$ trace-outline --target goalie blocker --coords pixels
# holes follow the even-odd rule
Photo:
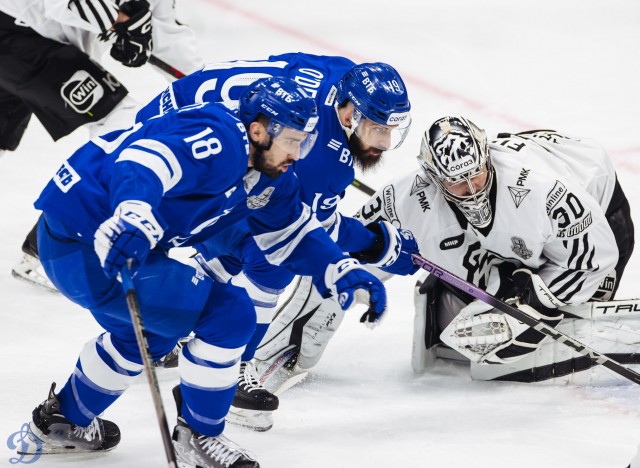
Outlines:
[[[415,310],[412,355],[412,366],[415,373],[423,373],[438,357],[469,362],[465,348],[469,341],[446,338],[442,330],[452,331],[456,321],[469,321],[469,316],[457,317],[461,310],[472,301],[471,297],[429,275],[424,275],[416,284],[414,291]],[[640,360],[640,299],[631,299],[602,302],[589,302],[584,304],[560,307],[564,317],[555,328],[587,345],[636,370]],[[620,385],[627,381],[556,341],[544,339],[535,350],[512,362],[497,364],[478,363],[471,360],[471,375],[474,380],[525,382],[558,385],[571,384],[583,386]],[[511,327],[518,324],[510,324],[501,313],[493,313],[485,309],[483,314],[479,315],[476,332],[466,335],[466,339],[475,334],[474,344],[482,343],[486,346],[493,342],[508,341],[511,337]],[[441,335],[448,341],[449,345],[443,343]]]

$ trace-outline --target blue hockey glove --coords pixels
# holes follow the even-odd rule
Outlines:
[[[377,223],[372,223],[365,226],[376,235],[376,241],[374,245],[365,251],[353,252],[350,255],[358,260],[377,267],[391,274],[406,275],[415,273],[419,268],[413,264],[411,253],[419,253],[419,248],[411,231],[397,228],[387,221],[381,221]]]
[[[343,310],[347,310],[353,302],[356,290],[361,289],[365,290],[369,295],[369,309],[362,317],[360,321],[374,325],[379,323],[386,309],[386,291],[382,283],[374,276],[368,272],[360,265],[358,261],[352,258],[345,258],[333,264],[330,264],[327,268],[324,279],[325,287],[319,289],[324,297],[329,297],[333,295]]]
[[[110,54],[114,59],[129,67],[138,67],[143,65],[148,61],[152,48],[152,26],[151,21],[152,17],[149,4],[146,0],[131,0],[121,4],[118,10],[130,17],[127,21],[114,23],[112,32],[117,36],[111,49]]]
[[[150,205],[142,201],[129,200],[119,204],[115,211],[113,216],[102,223],[97,230],[94,236],[94,249],[107,276],[113,279],[123,267],[128,259],[133,259],[138,266],[142,264],[150,251],[157,243],[165,232],[154,216]]]

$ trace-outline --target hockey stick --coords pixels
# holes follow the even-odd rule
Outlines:
[[[148,60],[148,63],[156,67],[175,78],[178,79],[185,77],[186,75],[182,72],[178,70],[162,60],[157,57],[151,54]]]
[[[357,179],[354,179],[351,184],[351,185],[355,187],[364,193],[369,196],[372,196],[375,192],[375,190]]]
[[[126,266],[122,269],[121,273],[123,288],[126,295],[126,300],[132,321],[138,345],[142,358],[145,372],[148,379],[158,420],[168,464],[169,468],[177,468],[177,462],[167,421],[166,415],[162,401],[157,378],[153,365],[146,337],[136,293],[132,280],[130,269],[132,260],[128,260]]]
[[[510,305],[472,284],[449,272],[419,255],[414,253],[412,256],[414,264],[427,271],[442,280],[501,311],[559,342],[564,344],[582,355],[589,357],[592,361],[635,383],[640,385],[640,374],[622,365],[616,361],[592,349],[572,338],[543,323],[519,309]]]

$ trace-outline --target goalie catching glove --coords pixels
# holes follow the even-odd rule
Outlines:
[[[138,266],[142,264],[151,250],[163,236],[164,229],[155,217],[149,204],[135,200],[130,200],[120,203],[117,207],[113,216],[102,223],[97,230],[94,236],[94,249],[107,276],[113,279],[123,267],[128,259],[134,259]]]
[[[419,252],[417,243],[411,231],[397,228],[387,221],[381,221],[377,223],[372,223],[366,226],[368,230],[374,233],[376,237],[374,245],[366,250],[357,252],[349,253],[353,258],[379,268],[384,271],[393,274],[404,275],[413,274],[419,269],[413,262],[411,254]]]
[[[110,55],[116,60],[129,67],[139,67],[143,65],[148,61],[153,47],[152,40],[152,16],[149,3],[145,0],[131,0],[121,4],[118,11],[129,17],[127,20],[115,23],[110,31],[103,34],[101,37],[104,41],[114,35],[116,36],[115,41],[111,48]]]
[[[507,363],[515,361],[536,350],[546,335],[508,315],[497,311],[480,300],[475,300],[461,310],[460,314],[445,328],[441,335],[442,341],[455,349],[476,363]],[[556,327],[564,317],[557,308],[564,304],[553,295],[539,276],[526,269],[518,269],[509,277],[502,279],[497,295],[504,298],[504,291],[510,291],[509,297],[506,301],[536,319],[552,327]],[[488,290],[493,288],[490,283]]]
[[[386,291],[382,283],[374,276],[363,268],[358,261],[352,258],[344,258],[335,263],[329,264],[325,272],[323,281],[315,281],[319,291],[324,298],[333,296],[343,310],[347,310],[353,302],[355,292],[361,288],[369,293],[369,308],[359,321],[373,326],[379,323],[386,309]]]

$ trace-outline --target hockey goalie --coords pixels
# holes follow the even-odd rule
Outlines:
[[[590,140],[571,138],[549,129],[500,135],[488,142],[485,132],[465,117],[445,117],[434,122],[424,135],[418,159],[421,168],[391,182],[375,194],[356,215],[364,224],[385,221],[414,233],[422,256],[553,327],[624,364],[640,364],[637,353],[640,348],[640,300],[613,300],[634,245],[634,230],[629,204],[617,179],[611,159],[600,145]],[[470,361],[473,379],[584,385],[609,385],[623,383],[623,379],[537,331],[427,274],[418,280],[414,293],[415,312],[412,363],[415,373],[425,372],[436,357]],[[344,314],[332,301],[322,300],[304,277],[292,297],[285,303],[258,349],[259,366],[266,367],[285,350],[297,349],[296,367],[306,370],[317,363]]]

